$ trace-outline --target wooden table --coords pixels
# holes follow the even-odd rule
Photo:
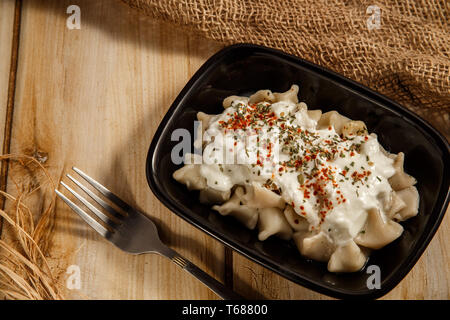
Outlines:
[[[222,45],[188,35],[175,28],[152,21],[134,12],[118,1],[107,0],[43,1],[30,0],[26,1],[2,0],[0,6],[0,125],[6,128],[5,135],[0,136],[6,151],[30,154],[41,151],[49,155],[45,164],[56,179],[76,165],[112,189],[126,200],[149,214],[161,227],[163,239],[172,247],[217,278],[234,286],[236,291],[249,298],[298,299],[327,299],[327,297],[304,288],[282,278],[224,247],[218,242],[179,218],[161,205],[148,188],[144,172],[147,149],[157,126],[171,103],[188,80],[206,59],[220,49]],[[62,202],[58,201],[56,222],[51,255],[61,269],[73,264],[80,266],[82,285],[80,290],[66,290],[67,298],[117,299],[216,299],[217,297],[196,280],[169,261],[157,255],[132,256],[119,251],[98,236],[67,208]],[[385,299],[448,299],[450,283],[449,257],[450,219],[448,214],[432,242],[412,271]],[[81,30],[70,30],[66,27],[67,7],[76,3],[81,9]],[[61,282],[68,276],[62,272]]]

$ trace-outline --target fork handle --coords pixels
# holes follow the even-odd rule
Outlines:
[[[164,250],[161,250],[160,254],[168,258],[176,264],[195,277],[199,280],[219,296],[225,300],[244,300],[244,298],[218,281],[207,273],[188,260],[183,257],[175,251],[165,246]]]

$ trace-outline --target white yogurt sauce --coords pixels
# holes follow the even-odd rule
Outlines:
[[[214,116],[210,121],[204,137],[203,163],[200,169],[201,175],[206,178],[208,186],[217,190],[226,191],[237,185],[245,185],[253,182],[270,189],[278,191],[283,199],[295,209],[299,216],[307,219],[311,230],[321,230],[337,245],[342,245],[356,236],[364,226],[369,208],[379,208],[383,215],[383,203],[379,201],[381,193],[388,193],[392,190],[388,180],[395,172],[392,159],[382,153],[376,135],[356,135],[348,139],[340,137],[332,127],[321,130],[316,129],[317,122],[308,116],[306,109],[288,101],[283,101],[272,104],[266,102],[255,105],[248,105],[246,101],[237,100],[221,114]]]

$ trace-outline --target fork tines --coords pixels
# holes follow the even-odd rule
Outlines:
[[[119,212],[89,189],[69,174],[65,175],[71,180],[93,200],[102,207],[110,214],[108,215],[105,214],[75,191],[65,183],[61,181],[61,185],[71,193],[96,216],[106,224],[104,226],[92,217],[72,201],[59,191],[55,190],[56,194],[74,211],[94,229],[104,237],[106,237],[109,233],[113,233],[116,227],[121,224],[121,221],[126,215]],[[94,188],[102,194],[119,208],[125,212],[127,212],[131,207],[105,187],[90,177],[78,168],[74,167],[72,169]]]

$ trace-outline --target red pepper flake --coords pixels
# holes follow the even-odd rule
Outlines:
[[[303,193],[304,198],[309,199],[310,197],[310,192],[309,191],[305,189],[304,191],[304,195]]]

